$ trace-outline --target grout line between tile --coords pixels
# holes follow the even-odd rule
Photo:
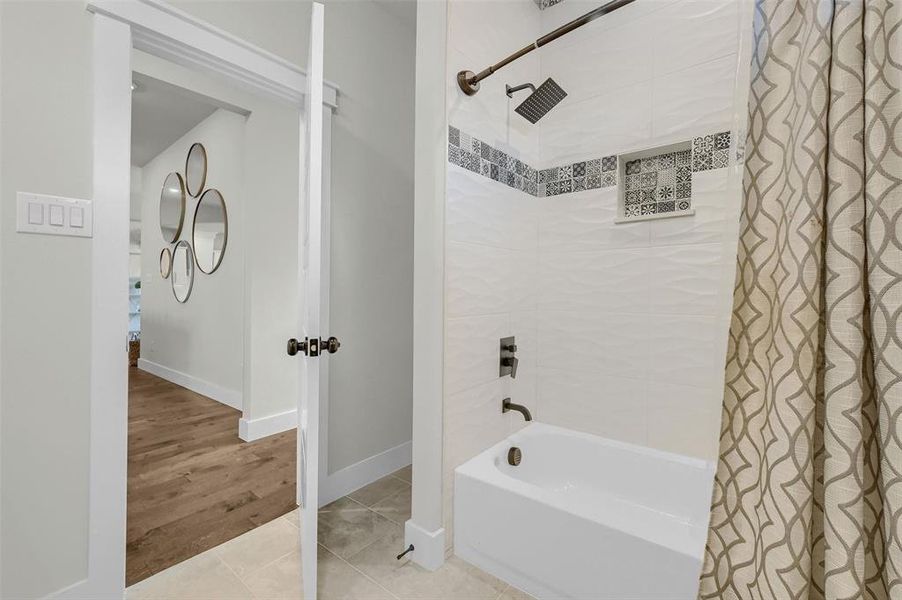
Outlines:
[[[298,547],[259,567],[249,572],[243,577],[239,575],[232,570],[239,579],[244,583],[245,581],[245,577],[249,577],[256,574],[266,568],[287,557],[300,549],[300,545],[298,542]],[[217,557],[225,563],[227,567],[229,566],[221,557]]]
[[[298,521],[297,523],[288,518],[287,514],[291,514],[289,513],[285,514],[287,515],[282,515],[282,517],[280,517],[297,529],[300,530],[299,521],[300,523],[300,515],[298,515]]]
[[[387,521],[392,524],[404,526],[388,518],[369,507],[347,496],[344,496],[349,500],[360,506],[366,510],[374,514],[378,517]],[[368,548],[378,541],[382,540],[391,534],[386,534],[386,535],[378,537],[353,554],[356,555]],[[321,545],[332,554],[341,557],[335,552],[323,543],[318,540],[318,544]]]
[[[367,507],[372,510],[372,506],[374,506],[379,503],[383,501],[393,497],[408,490],[405,489],[400,492],[392,492],[385,496],[380,498]],[[390,474],[387,477],[403,483],[409,487],[412,487],[411,484]],[[356,502],[362,504],[364,503],[354,500]],[[354,499],[349,496],[347,497],[352,500]]]
[[[353,554],[352,556],[359,554],[377,542],[381,541],[392,534],[385,534],[385,535],[378,537]],[[358,502],[356,503],[362,505],[365,509],[388,521],[393,524],[403,527],[403,524],[400,524],[388,518],[369,507],[367,507]],[[321,545],[325,548],[330,551],[330,553],[338,555],[322,543]]]
[[[370,509],[370,507],[366,505],[361,502],[354,499],[349,496],[342,497],[368,510],[370,510],[370,512],[375,512]]]
[[[320,544],[323,548],[323,549],[331,554],[339,560],[343,562],[352,569],[357,572],[365,578],[370,581],[390,595],[392,598],[399,599],[399,597],[390,590],[384,586],[378,581],[371,577],[337,554],[328,549],[325,545]],[[369,548],[369,545],[365,546]]]
[[[222,564],[234,575],[241,585],[248,593],[252,598],[259,598],[247,585],[242,577],[222,558],[219,554],[214,552],[213,553],[217,560]]]
[[[409,486],[412,485],[411,482],[408,481],[397,476],[393,474],[390,475],[390,476],[395,479],[404,483],[408,484]]]
[[[370,509],[377,514],[390,521],[403,527],[405,523],[396,521],[390,517],[381,513],[376,509],[371,507]],[[396,493],[384,499],[384,500],[388,500],[395,497],[405,493],[409,490],[403,490]]]

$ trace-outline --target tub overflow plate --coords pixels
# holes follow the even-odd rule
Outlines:
[[[507,456],[508,463],[512,466],[517,466],[521,463],[522,457],[522,453],[519,447],[511,447],[508,452],[508,458]]]

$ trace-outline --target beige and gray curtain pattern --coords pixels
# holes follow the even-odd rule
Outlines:
[[[720,455],[699,596],[706,599],[902,599],[902,258],[902,11],[897,0],[759,0],[756,4],[755,45],[736,286],[727,365]]]

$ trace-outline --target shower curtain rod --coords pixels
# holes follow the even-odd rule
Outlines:
[[[468,70],[460,71],[457,76],[458,83],[462,91],[468,96],[473,95],[479,90],[479,83],[501,68],[536,49],[604,15],[629,4],[636,0],[611,0],[605,4],[581,16],[549,33],[527,46],[476,74]]]

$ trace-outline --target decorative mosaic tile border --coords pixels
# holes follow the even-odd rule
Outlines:
[[[518,159],[454,127],[449,127],[449,141],[448,158],[449,162],[534,196],[537,196],[537,175],[536,170]]]
[[[539,9],[542,10],[558,4],[564,0],[534,0]]]
[[[546,197],[592,189],[615,186],[617,182],[617,156],[609,156],[564,165],[538,171],[538,197]]]
[[[692,167],[693,172],[729,167],[730,159],[731,133],[728,131],[694,138],[692,142]]]
[[[453,164],[537,197],[547,197],[593,189],[612,187],[618,185],[618,156],[614,155],[571,163],[538,171],[526,163],[454,127],[449,125],[448,161]],[[626,192],[654,190],[654,201],[650,192],[638,195],[638,212],[635,216],[668,212],[669,201],[673,199],[675,211],[689,210],[691,202],[691,173],[727,167],[730,163],[731,132],[726,131],[694,138],[687,149],[632,161],[638,163],[639,172],[631,174],[627,168],[625,175]],[[631,206],[635,204],[636,194],[629,195],[625,193],[624,198]],[[630,175],[640,175],[637,185]],[[634,216],[631,211],[625,211],[626,216]],[[669,191],[665,188],[672,188],[672,199]]]

